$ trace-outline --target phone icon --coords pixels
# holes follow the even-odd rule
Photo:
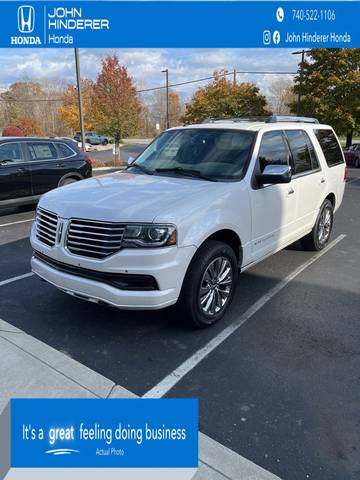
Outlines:
[[[284,14],[284,9],[281,7],[279,7],[276,12],[276,18],[278,22],[283,22],[285,13]]]

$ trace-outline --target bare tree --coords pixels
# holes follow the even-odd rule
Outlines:
[[[142,101],[144,106],[143,115],[143,130],[149,135],[155,135],[157,123],[162,131],[166,128],[166,92],[164,88],[150,93],[144,93],[142,96]],[[184,110],[183,102],[177,92],[170,90],[169,93],[169,119],[170,127],[176,126],[180,124],[180,119]]]
[[[293,89],[294,85],[293,81],[289,79],[279,78],[272,82],[269,89],[270,93],[268,100],[268,102],[274,114],[285,115],[290,113],[290,106],[295,100],[296,96]]]

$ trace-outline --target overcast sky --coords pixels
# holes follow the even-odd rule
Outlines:
[[[297,70],[298,55],[292,55],[290,49],[81,49],[81,71],[82,77],[95,79],[100,67],[102,58],[108,54],[117,53],[121,62],[127,66],[130,73],[139,88],[148,88],[162,85],[164,81],[164,74],[160,71],[168,67],[170,83],[176,83],[209,76],[216,70],[223,69],[233,69],[251,71],[286,71],[293,72]],[[11,83],[24,80],[61,80],[68,83],[74,83],[75,79],[73,49],[17,49],[0,49],[0,90],[6,89]],[[270,82],[276,78],[287,76],[264,75],[238,75],[238,81],[249,81],[257,83],[263,93],[267,93]],[[193,85],[177,87],[176,91],[185,99],[189,97],[195,89],[204,83],[199,83]]]

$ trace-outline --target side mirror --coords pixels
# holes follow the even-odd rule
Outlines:
[[[127,161],[127,165],[130,166],[135,160],[135,158],[131,156],[130,156]]]
[[[287,165],[267,165],[264,169],[263,173],[256,175],[256,178],[259,183],[263,185],[268,184],[274,184],[289,183],[292,177],[291,172],[291,167]]]

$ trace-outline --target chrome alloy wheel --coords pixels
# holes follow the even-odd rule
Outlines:
[[[201,310],[208,316],[212,316],[219,313],[225,306],[230,295],[233,281],[233,273],[230,261],[225,257],[217,257],[208,265],[203,275],[200,285],[199,298]]]
[[[328,207],[326,207],[321,214],[319,222],[318,231],[318,240],[320,244],[322,244],[326,243],[330,235],[332,224],[332,220],[331,209]]]

